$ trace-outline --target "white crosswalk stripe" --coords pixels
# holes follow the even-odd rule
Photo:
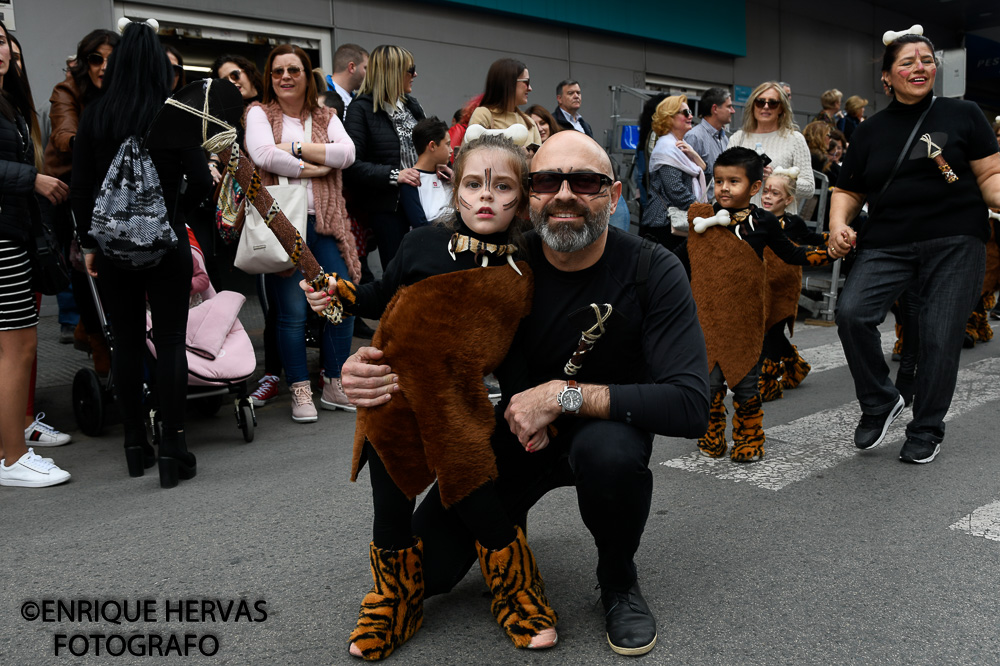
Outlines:
[[[812,366],[811,375],[846,366],[846,359],[841,343],[837,342],[799,350],[799,354]],[[895,343],[895,334],[891,332],[883,332],[881,338],[883,354],[890,353]]]
[[[712,459],[701,454],[696,448],[692,453],[660,463],[665,466],[697,473],[709,474],[721,479],[750,484],[776,491],[831,467],[847,458],[865,454],[853,447],[853,433],[861,414],[857,402],[851,403],[805,416],[785,424],[766,429],[766,457],[758,463],[746,464],[733,463],[728,458]],[[1000,358],[989,358],[971,364],[959,372],[957,386],[946,422],[989,402],[1000,399]],[[905,409],[890,428],[882,447],[899,446],[905,438],[905,426],[912,418],[911,410]]]
[[[981,537],[995,541],[1000,541],[1000,500],[980,507],[951,526],[950,529],[965,532],[972,536]]]

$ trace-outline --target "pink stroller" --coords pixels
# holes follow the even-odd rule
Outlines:
[[[189,232],[195,276],[193,283],[198,291],[192,295],[187,328],[188,400],[198,399],[198,411],[208,417],[218,412],[226,395],[232,395],[237,426],[242,432],[245,443],[253,441],[256,418],[246,383],[255,370],[256,360],[252,342],[237,317],[245,298],[241,293],[226,291],[217,294],[205,274],[203,253]],[[109,404],[113,399],[111,376],[103,382],[90,368],[78,371],[73,383],[73,403],[78,425],[85,434],[96,437],[101,432]],[[161,423],[157,410],[156,386],[147,378],[144,397],[149,407],[149,423],[151,427],[153,443],[159,443]],[[113,338],[93,279],[87,276],[109,347],[113,348]],[[155,363],[154,329],[147,311],[147,343],[149,364]]]

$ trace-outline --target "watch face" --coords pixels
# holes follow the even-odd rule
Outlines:
[[[577,411],[581,408],[583,399],[581,392],[577,389],[566,389],[562,394],[562,404],[565,411]]]

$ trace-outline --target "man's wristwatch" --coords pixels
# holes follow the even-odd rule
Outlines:
[[[572,380],[568,380],[566,386],[557,396],[557,402],[561,407],[563,413],[571,413],[578,414],[583,405],[583,395],[576,381]]]

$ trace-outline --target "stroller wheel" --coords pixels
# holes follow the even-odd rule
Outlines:
[[[106,411],[106,401],[102,384],[97,374],[91,369],[85,368],[78,371],[74,377],[72,388],[72,397],[74,413],[78,427],[85,434],[92,437],[99,436],[103,428]]]
[[[254,432],[256,421],[252,406],[246,401],[238,401],[236,414],[238,427],[242,430],[244,439],[246,443],[252,442],[254,438]]]

